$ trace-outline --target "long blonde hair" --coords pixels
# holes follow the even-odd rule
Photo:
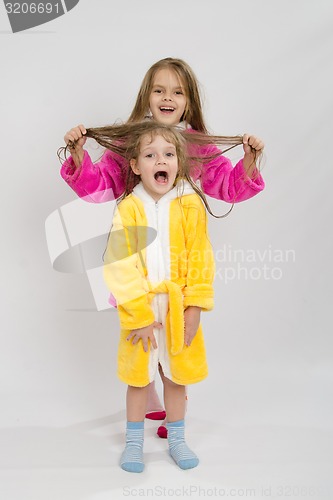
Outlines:
[[[175,145],[178,159],[179,170],[177,179],[186,179],[191,185],[194,190],[201,198],[208,212],[213,216],[218,218],[222,218],[228,215],[234,206],[234,202],[227,213],[220,216],[215,215],[211,210],[205,195],[201,189],[191,178],[191,171],[193,168],[202,168],[204,164],[221,155],[227,150],[236,146],[242,144],[242,136],[217,136],[185,130],[172,126],[160,124],[152,120],[146,120],[139,123],[133,123],[117,124],[103,127],[86,129],[86,136],[92,138],[102,146],[110,150],[124,158],[126,162],[125,169],[123,173],[125,181],[125,191],[121,199],[131,193],[133,189],[140,179],[131,169],[130,164],[130,159],[136,159],[139,153],[142,137],[147,134],[151,134],[152,139],[157,135],[161,135],[169,142]],[[212,144],[228,146],[224,151],[216,150],[211,155],[207,155],[206,152],[202,156],[200,146],[212,145]],[[69,143],[67,146],[58,150],[58,155],[61,161],[63,152],[65,157],[68,150],[75,147],[75,143]]]
[[[175,72],[184,87],[186,99],[187,99],[186,107],[183,115],[180,120],[185,121],[193,127],[197,132],[207,133],[207,128],[204,121],[201,100],[197,78],[189,65],[184,60],[169,57],[158,61],[149,68],[143,80],[137,96],[136,102],[132,112],[128,120],[129,123],[141,122],[147,115],[149,108],[149,101],[153,84],[154,78],[157,72],[162,69],[169,69]]]

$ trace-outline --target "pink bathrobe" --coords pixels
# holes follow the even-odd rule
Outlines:
[[[105,202],[117,198],[123,194],[125,188],[123,171],[126,163],[122,157],[106,149],[101,160],[94,164],[86,150],[84,154],[84,158],[81,166],[77,169],[71,157],[62,165],[61,176],[79,197],[94,203]],[[241,160],[233,167],[231,161],[226,157],[221,155],[204,164],[201,173],[195,168],[191,174],[194,181],[200,178],[201,186],[205,194],[214,198],[230,203],[243,201],[251,198],[264,189],[265,184],[259,172],[255,169],[252,180],[246,173],[243,167],[243,160]],[[215,145],[197,147],[196,153],[203,157],[210,156],[219,151]]]

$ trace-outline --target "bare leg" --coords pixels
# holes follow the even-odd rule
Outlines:
[[[144,420],[147,406],[149,385],[148,385],[144,387],[138,387],[128,386],[127,393],[126,401],[127,411],[127,421],[138,422]]]
[[[154,420],[163,420],[165,417],[165,411],[161,403],[155,387],[155,380],[149,384],[148,389],[148,399],[146,411],[146,418]]]
[[[161,367],[159,367],[161,377],[163,382],[164,388],[164,402],[167,413],[168,422],[172,422],[184,419],[185,414],[186,400],[185,398],[186,394],[186,386],[176,384],[169,379],[164,376],[163,372]]]
[[[157,431],[157,435],[161,438],[162,438],[166,439],[168,433],[166,425],[168,421],[168,418],[166,417],[158,428]],[[185,414],[187,410],[188,399],[188,395],[187,397],[188,390],[186,386],[185,387]],[[163,379],[162,377],[164,376],[161,368],[159,368],[161,377],[163,381]]]

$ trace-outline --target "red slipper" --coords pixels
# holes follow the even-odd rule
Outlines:
[[[163,420],[166,418],[166,414],[165,410],[160,410],[158,411],[150,411],[146,413],[145,417],[152,420]]]
[[[167,437],[168,432],[166,427],[164,425],[160,425],[162,426],[158,427],[157,431],[157,435],[161,438],[162,438],[166,439]]]

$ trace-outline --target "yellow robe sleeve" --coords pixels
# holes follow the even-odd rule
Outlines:
[[[187,210],[185,231],[186,235],[186,239],[185,243],[186,247],[188,264],[187,271],[186,284],[184,290],[184,308],[191,306],[197,306],[207,311],[212,309],[214,305],[214,296],[213,285],[215,270],[214,256],[207,230],[207,216],[205,208],[201,200],[197,195],[186,197],[188,199],[186,206],[182,209]]]
[[[104,278],[109,289],[116,299],[122,329],[130,330],[144,327],[154,323],[154,315],[148,300],[149,287],[145,276],[144,253],[146,235],[148,228],[145,220],[139,220],[141,216],[130,195],[118,205],[114,217],[105,254]]]

